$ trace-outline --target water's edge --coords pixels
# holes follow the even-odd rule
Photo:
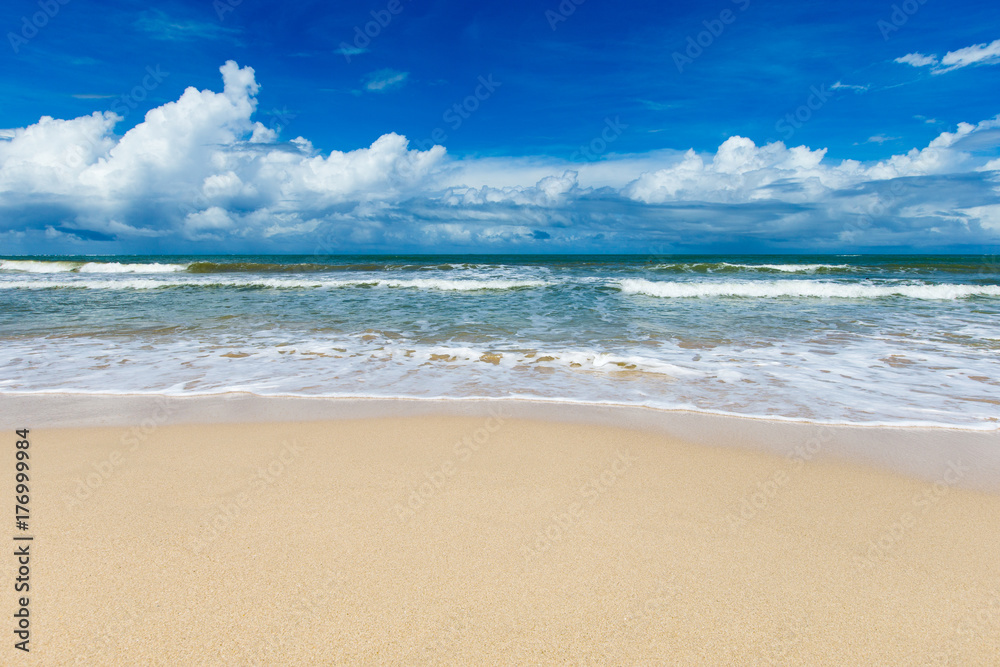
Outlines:
[[[512,419],[581,424],[593,426],[654,431],[695,445],[749,449],[784,457],[779,467],[806,460],[840,460],[872,466],[935,483],[957,465],[965,470],[958,483],[962,487],[996,493],[1000,492],[1000,428],[989,431],[949,428],[816,424],[655,409],[633,406],[524,400],[432,399],[339,399],[304,397],[266,397],[236,392],[223,395],[178,397],[158,395],[0,394],[0,420],[5,428],[53,429],[58,428],[105,427],[123,428],[122,447],[137,440],[141,442],[162,425],[327,421],[347,420],[425,417],[470,418],[483,421]]]

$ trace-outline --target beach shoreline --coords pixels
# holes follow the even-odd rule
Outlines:
[[[298,396],[265,396],[242,392],[184,396],[156,394],[47,393],[0,393],[0,423],[37,424],[46,428],[117,427],[143,427],[179,424],[234,424],[258,422],[305,422],[428,416],[451,417],[486,417],[500,412],[512,418],[631,429],[658,433],[696,445],[729,446],[785,456],[802,455],[802,448],[808,446],[807,455],[869,465],[932,482],[949,459],[960,458],[974,462],[975,472],[961,481],[963,487],[1000,493],[1000,426],[993,429],[938,425],[848,424],[778,419],[600,403],[523,399],[488,399],[337,398]]]

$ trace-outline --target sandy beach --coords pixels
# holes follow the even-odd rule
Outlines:
[[[3,401],[6,428],[31,428],[32,478],[31,654],[4,647],[4,664],[40,664],[994,664],[1000,648],[1000,515],[995,432],[916,433],[905,429],[849,429],[601,408],[489,403],[444,406],[414,402],[315,402],[261,398],[199,399],[38,396]],[[849,453],[876,439],[925,450],[925,468],[904,474]],[[7,582],[15,576],[13,558],[2,561]],[[944,459],[931,457],[935,441]]]

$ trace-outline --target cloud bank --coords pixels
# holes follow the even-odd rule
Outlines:
[[[475,252],[558,252],[575,251],[680,252],[700,249],[801,250],[980,248],[1000,243],[1000,117],[960,125],[923,146],[875,163],[827,160],[825,150],[774,142],[760,146],[747,137],[731,136],[711,155],[692,151],[618,156],[578,163],[550,158],[454,159],[440,146],[414,151],[405,137],[390,132],[357,151],[321,153],[303,136],[286,141],[254,118],[259,87],[253,70],[230,61],[221,67],[223,92],[188,88],[178,99],[149,111],[142,122],[119,137],[114,130],[121,117],[108,111],[63,121],[45,116],[31,126],[0,131],[0,255],[27,252],[280,252],[331,253],[365,251]]]

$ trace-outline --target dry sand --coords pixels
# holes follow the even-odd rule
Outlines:
[[[11,472],[14,427],[32,426],[32,650],[25,660],[7,629],[0,664],[175,665],[216,664],[961,664],[1000,665],[1000,495],[966,487],[983,465],[967,458],[924,470],[924,480],[829,456],[841,435],[805,438],[792,456],[681,440],[662,431],[481,414],[225,424],[147,422],[147,427],[44,428],[43,423],[9,423]],[[2,558],[4,609],[13,608],[14,558]],[[0,492],[10,499],[12,474],[3,473]]]

